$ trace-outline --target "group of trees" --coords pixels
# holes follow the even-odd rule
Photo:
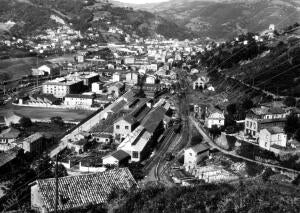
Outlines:
[[[139,212],[217,212],[223,213],[226,212],[230,213],[241,212],[296,212],[300,211],[300,205],[290,201],[296,199],[297,195],[292,193],[284,193],[277,187],[269,183],[263,185],[255,182],[247,183],[240,182],[239,186],[234,187],[224,184],[210,184],[198,185],[190,187],[176,187],[166,188],[158,186],[146,186],[145,188],[135,189],[129,192],[121,192],[114,196],[108,208],[114,210],[114,212],[128,212],[132,213]]]
[[[293,137],[297,140],[300,141],[300,118],[296,116],[298,115],[292,113],[288,116],[286,121],[285,124],[285,128],[284,128],[286,133],[287,133],[289,137]]]

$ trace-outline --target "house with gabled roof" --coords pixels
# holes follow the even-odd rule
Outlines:
[[[116,141],[121,141],[125,139],[136,127],[137,125],[137,121],[131,114],[127,115],[118,119],[114,124],[114,129],[113,134]]]
[[[107,204],[112,193],[121,190],[127,190],[138,186],[136,182],[128,168],[117,168],[119,169],[108,170],[104,172],[95,173],[83,175],[67,176],[58,178],[58,211],[67,211],[78,210],[88,205],[92,205]],[[49,179],[37,180],[31,184],[31,209],[38,212],[54,212],[55,208],[56,178],[51,178]]]
[[[124,163],[124,164],[127,163],[130,158],[130,155],[126,152],[122,150],[117,150],[103,157],[102,156],[103,165],[114,165],[118,166]]]

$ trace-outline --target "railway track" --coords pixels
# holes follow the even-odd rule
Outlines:
[[[155,168],[154,175],[155,179],[158,180],[159,180],[159,167],[162,160],[169,147],[172,143],[174,140],[174,136],[175,138],[176,134],[174,131],[174,127],[170,127],[170,128],[166,130],[163,141],[158,145],[160,145],[157,152],[148,162],[144,167],[144,171],[147,173],[151,172],[152,168]]]

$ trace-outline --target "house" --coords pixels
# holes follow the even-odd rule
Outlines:
[[[27,152],[40,154],[44,152],[46,148],[46,144],[44,139],[44,135],[41,133],[38,132],[31,135],[25,139],[23,141],[23,146],[24,152]]]
[[[139,162],[145,159],[145,157],[148,153],[149,150],[147,149],[151,144],[149,143],[153,135],[144,128],[140,133],[140,134],[136,139],[131,145],[131,161],[135,162]]]
[[[147,131],[143,126],[138,126],[135,130],[126,137],[118,147],[118,150],[122,150],[129,154],[131,158],[131,161],[136,162],[138,162],[142,160],[146,157],[150,150],[146,148],[151,145],[150,143],[150,139],[151,141],[152,134],[148,132]]]
[[[125,89],[125,87],[123,83],[121,82],[117,82],[113,84],[112,84],[107,87],[107,91],[109,95],[110,94],[117,98],[118,96],[119,98]]]
[[[92,133],[92,137],[96,142],[101,143],[107,143],[105,144],[112,142],[113,136],[111,134],[103,133]]]
[[[126,83],[132,85],[136,85],[138,82],[138,74],[134,72],[131,71],[131,72],[126,73],[125,77],[126,79]]]
[[[210,129],[211,128],[214,126],[217,126],[219,128],[223,126],[224,126],[225,122],[225,118],[224,113],[220,110],[214,107],[209,107],[206,109],[205,118],[205,126]]]
[[[135,58],[133,57],[125,57],[124,60],[124,64],[134,64],[135,62]]]
[[[275,127],[271,127],[260,130],[259,135],[259,145],[260,147],[265,149],[270,150],[272,146],[278,146],[284,148],[287,146],[287,136],[285,133],[283,128],[274,126]]]
[[[118,166],[122,164],[126,164],[130,158],[130,155],[126,152],[122,150],[117,150],[112,153],[103,157],[103,159],[102,157],[103,165],[114,165]]]
[[[86,151],[87,150],[88,140],[86,139],[79,139],[81,140],[73,141],[72,143],[72,141],[68,143],[67,147],[70,149],[75,149],[73,150],[77,153],[82,153]]]
[[[50,64],[46,64],[41,66],[36,69],[33,69],[32,71],[32,75],[36,76],[41,75],[50,75],[54,76],[55,75],[59,75],[60,73],[61,68],[58,64],[48,63]]]
[[[245,134],[257,139],[259,135],[260,130],[266,128],[276,126],[280,127],[284,127],[287,115],[287,114],[283,109],[276,107],[271,107],[260,106],[262,107],[252,108],[249,113],[247,113],[245,120],[245,128],[244,132]]]
[[[146,78],[146,84],[155,84],[156,82],[156,77],[153,75],[148,75]]]
[[[206,88],[208,83],[209,83],[209,79],[206,75],[200,74],[198,75],[193,75],[192,78],[193,84],[193,88],[194,90],[202,88],[203,89],[205,89]]]
[[[117,72],[115,72],[112,77],[112,81],[115,82],[120,82],[121,80],[121,73]]]
[[[97,94],[101,94],[102,92],[104,83],[100,82],[94,82],[96,83],[92,83],[92,92]]]
[[[70,80],[63,78],[57,78],[57,79],[50,81],[45,82],[42,86],[42,92],[45,94],[52,94],[57,98],[62,98],[66,96],[68,94],[77,94],[79,93],[84,89],[83,80],[76,79]]]
[[[184,150],[184,166],[189,168],[186,170],[190,170],[192,168],[196,167],[199,162],[205,158],[209,157],[209,146],[206,144],[201,143],[189,148],[188,148]]]
[[[0,143],[2,144],[6,144],[14,142],[19,136],[20,135],[20,131],[14,128],[9,128],[4,130],[3,130],[0,135]]]
[[[69,94],[65,96],[64,105],[69,106],[67,107],[78,108],[88,108],[92,106],[93,104],[94,96],[89,95],[73,94]]]
[[[112,193],[118,191],[128,190],[133,187],[137,187],[137,183],[130,172],[128,168],[119,168],[117,169],[109,170],[102,172],[83,175],[67,176],[58,178],[58,190],[59,194],[58,199],[58,211],[75,211],[88,205],[92,205],[107,204]],[[56,188],[55,189],[56,180],[54,177],[49,179],[37,180],[31,184],[31,209],[37,212],[54,212],[55,208],[55,198]]]
[[[131,132],[135,129],[137,121],[136,120],[133,116],[129,115],[126,115],[126,116],[119,118],[114,124],[114,129],[113,133],[115,140],[120,141],[124,140]]]

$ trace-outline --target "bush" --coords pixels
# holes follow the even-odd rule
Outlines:
[[[201,143],[203,139],[203,136],[201,135],[196,135],[198,136],[194,136],[192,137],[190,145],[193,146],[197,145]]]
[[[286,99],[285,97],[284,104],[289,107],[294,107],[296,104],[296,99],[293,97],[287,97]]]
[[[32,122],[30,118],[26,117],[22,117],[19,122],[22,128],[23,127],[24,128],[32,126]]]

